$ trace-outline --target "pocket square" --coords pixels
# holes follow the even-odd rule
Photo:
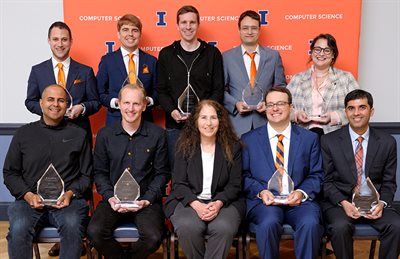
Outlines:
[[[149,70],[148,66],[145,64],[143,66],[142,73],[145,74],[150,73]]]
[[[73,84],[78,84],[82,82],[80,79],[75,79],[77,80],[74,80]]]

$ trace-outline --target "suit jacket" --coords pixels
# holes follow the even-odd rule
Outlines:
[[[239,144],[233,145],[233,163],[229,164],[225,158],[221,146],[218,142],[215,149],[214,168],[211,190],[212,194],[212,200],[221,200],[225,206],[232,204],[238,211],[242,217],[245,211],[245,204],[242,192],[241,149]],[[164,208],[166,216],[170,217],[174,212],[176,206],[180,201],[184,206],[188,206],[192,201],[197,200],[197,196],[202,192],[203,182],[203,170],[201,152],[200,146],[198,147],[192,159],[184,159],[181,153],[177,153],[175,157],[174,169],[172,173],[172,190],[165,203]]]
[[[72,96],[74,104],[84,104],[86,108],[85,114],[71,121],[87,130],[91,139],[91,130],[89,116],[97,112],[100,108],[99,98],[96,86],[96,81],[93,70],[92,68],[77,62],[71,58],[71,60],[68,75],[66,82],[66,88]],[[51,58],[37,65],[33,66],[28,80],[27,97],[25,101],[25,105],[29,111],[38,115],[42,115],[42,113],[39,102],[43,90],[49,85],[57,83],[54,75],[54,71]]]
[[[309,197],[309,199],[314,199],[321,189],[322,177],[323,173],[322,166],[322,159],[319,142],[317,135],[314,133],[292,124],[288,162],[288,173],[294,183],[294,188],[303,190]],[[257,205],[263,202],[257,197],[260,191],[267,189],[268,181],[276,170],[275,164],[271,150],[267,128],[267,124],[247,133],[242,136],[242,140],[244,145],[242,154],[243,164],[244,190],[247,197],[247,212]]]
[[[107,108],[108,110],[106,117],[107,125],[111,125],[114,122],[120,120],[121,116],[119,109],[114,109],[110,107],[111,98],[117,98],[122,85],[127,77],[128,76],[121,51],[121,49],[119,49],[103,56],[100,61],[97,76],[97,85],[100,97],[101,104]],[[156,65],[157,59],[153,56],[139,49],[138,77],[143,84],[147,94],[150,98],[151,96],[155,103],[157,99],[156,84]],[[152,121],[151,109],[148,107],[143,115],[146,120]]]
[[[344,110],[344,100],[346,95],[353,90],[359,88],[359,85],[351,73],[335,68],[330,68],[329,71],[326,89],[323,94],[323,98],[327,107],[327,112],[336,112],[339,116],[342,125],[322,125],[324,132],[328,133],[338,129],[348,123]],[[293,100],[292,102],[295,110],[302,109],[307,113],[312,113],[312,103],[311,69],[297,74],[292,78],[287,87],[291,91]],[[301,124],[302,127],[308,128],[309,124]]]
[[[225,81],[224,105],[229,112],[232,123],[238,135],[239,136],[249,131],[253,124],[253,128],[260,127],[266,123],[266,116],[255,111],[244,114],[239,114],[235,105],[237,101],[242,101],[242,92],[249,82],[249,77],[246,70],[240,45],[224,53],[223,54],[224,77]],[[257,83],[264,93],[272,86],[286,86],[286,82],[281,58],[278,52],[266,47],[259,46],[260,58],[260,62],[257,70],[256,79]]]
[[[323,185],[324,200],[320,203],[324,211],[336,205],[343,200],[347,200],[351,202],[353,189],[356,185],[357,179],[355,159],[348,126],[326,135],[322,136],[321,141],[324,169],[325,173]],[[396,189],[396,177],[397,159],[396,142],[394,138],[385,132],[370,128],[370,133],[365,164],[365,176],[370,178],[374,185],[380,195],[380,199],[386,202],[390,205],[393,201],[394,196]]]

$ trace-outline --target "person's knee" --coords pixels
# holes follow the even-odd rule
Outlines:
[[[338,220],[328,224],[328,231],[333,235],[352,235],[352,234],[354,231],[354,227],[352,223],[346,220]]]
[[[152,253],[154,252],[160,247],[162,239],[162,236],[155,233],[150,233],[146,236],[145,240],[146,239],[144,243],[146,247],[146,250]]]

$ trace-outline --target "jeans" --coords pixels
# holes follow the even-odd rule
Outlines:
[[[166,130],[168,147],[168,153],[170,165],[171,170],[173,170],[175,154],[176,145],[181,131],[180,129],[167,128]]]
[[[33,258],[32,246],[32,242],[36,234],[44,227],[50,224],[58,229],[61,240],[60,259],[76,259],[80,258],[82,246],[82,239],[85,233],[85,226],[87,221],[88,209],[87,202],[83,199],[72,199],[69,206],[61,209],[46,207],[42,209],[32,209],[25,200],[17,200],[9,206],[8,211],[9,221],[10,225],[9,232],[7,236],[9,258],[14,259]]]

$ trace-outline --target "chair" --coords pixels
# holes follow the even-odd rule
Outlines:
[[[354,224],[355,230],[353,236],[353,240],[371,240],[370,250],[369,255],[369,259],[373,259],[374,257],[376,246],[376,242],[379,238],[381,234],[370,225],[368,224],[363,224],[359,223],[361,224]],[[323,248],[323,253],[322,255],[326,257],[326,251],[324,255],[325,248],[324,250]]]
[[[246,234],[246,235],[244,247],[244,257],[245,259],[249,259],[250,257],[250,244],[253,239],[254,242],[255,238],[255,233],[251,230],[251,226],[249,231]],[[281,240],[293,240],[294,238],[294,231],[292,227],[288,224],[283,224],[283,231],[281,235]],[[322,254],[321,258],[324,259],[326,258],[326,245],[327,239],[325,235],[322,239]]]
[[[121,223],[114,231],[113,234],[116,241],[122,243],[132,243],[136,242],[139,238],[139,233],[137,228],[135,224],[130,222],[123,222],[125,223]],[[162,241],[163,253],[163,257],[164,259],[168,259],[168,243],[167,232],[166,235],[163,239]],[[102,255],[98,252],[98,258],[101,259]]]

